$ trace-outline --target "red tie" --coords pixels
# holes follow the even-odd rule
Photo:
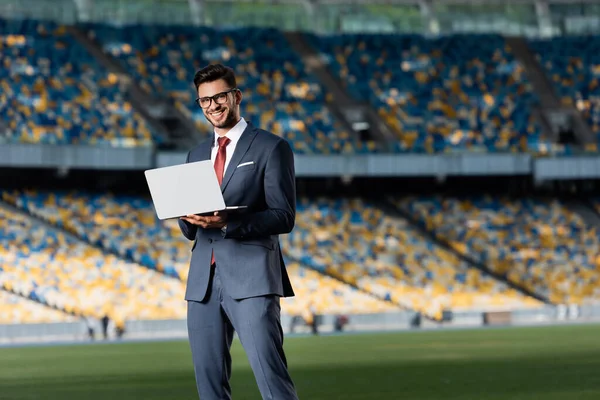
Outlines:
[[[224,171],[224,167],[226,159],[226,146],[230,143],[230,139],[226,137],[219,137],[218,140],[218,151],[214,165],[214,166],[219,184],[221,184],[223,179]]]
[[[218,141],[218,150],[214,165],[215,170],[219,184],[219,186],[222,182],[224,173],[224,169],[226,158],[226,146],[230,143],[230,139],[226,137],[219,137],[217,141]],[[211,257],[211,265],[215,263],[214,251]]]

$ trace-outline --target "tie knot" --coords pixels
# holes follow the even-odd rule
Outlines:
[[[218,140],[218,143],[219,147],[226,147],[229,143],[231,140],[229,138],[225,137],[220,137],[216,140]]]

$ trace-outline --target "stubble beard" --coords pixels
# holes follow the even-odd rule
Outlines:
[[[224,112],[226,112],[226,116],[223,122],[219,124],[215,123],[211,116],[207,114],[207,118],[213,127],[220,129],[229,129],[233,128],[236,124],[236,119],[237,119],[234,111],[229,108]]]

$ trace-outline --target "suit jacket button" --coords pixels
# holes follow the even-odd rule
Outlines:
[[[208,242],[211,243],[213,242],[213,239],[208,239]]]

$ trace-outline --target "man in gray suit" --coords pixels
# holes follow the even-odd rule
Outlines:
[[[257,128],[240,117],[239,106],[242,100],[242,93],[237,87],[233,70],[220,64],[206,66],[195,74],[194,81],[198,94],[197,102],[207,119],[214,127],[214,136],[190,151],[186,163],[211,159],[227,205],[247,205],[247,210],[239,214],[216,213],[211,216],[190,215],[179,219],[180,230],[187,239],[194,241],[185,297],[188,304],[188,331],[198,392],[201,400],[231,399],[231,363],[230,348],[235,330],[247,355],[263,399],[293,400],[298,398],[288,369],[283,347],[283,333],[280,321],[280,298],[294,295],[281,252],[278,235],[290,232],[294,228],[296,207],[294,157],[289,144],[278,136]]]

